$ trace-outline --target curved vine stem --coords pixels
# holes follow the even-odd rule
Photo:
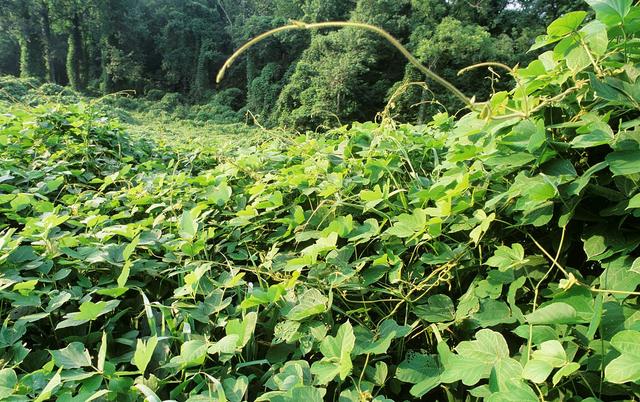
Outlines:
[[[529,109],[528,97],[525,88],[520,79],[514,70],[514,69],[505,64],[497,62],[482,62],[464,68],[458,71],[458,76],[462,75],[471,70],[482,67],[498,67],[508,71],[511,76],[515,79],[518,89],[521,90],[522,100],[522,104],[524,109],[524,113],[520,113],[521,117],[525,118],[529,117],[531,113]]]
[[[506,70],[512,75],[514,75],[514,70],[510,67],[505,64],[497,62],[482,62],[464,68],[458,71],[457,75],[459,76],[462,75],[471,70],[482,67],[499,67]]]
[[[278,33],[291,30],[305,30],[329,28],[339,28],[348,27],[364,29],[377,34],[385,39],[390,43],[413,65],[420,71],[434,81],[441,85],[458,98],[468,107],[473,110],[474,108],[474,101],[468,97],[452,84],[425,66],[404,47],[399,41],[386,31],[370,24],[355,22],[334,22],[306,23],[297,21],[293,21],[288,25],[276,28],[261,34],[247,42],[228,58],[218,73],[215,81],[219,83],[224,77],[225,72],[234,62],[239,56],[252,46],[265,39]]]

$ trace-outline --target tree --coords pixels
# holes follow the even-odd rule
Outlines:
[[[495,70],[502,77],[495,83],[490,78],[496,78],[487,68],[476,69],[458,77],[458,70],[480,62],[491,61],[501,62],[508,65],[525,64],[537,56],[528,52],[536,37],[544,32],[550,18],[556,18],[558,13],[566,9],[576,1],[568,0],[545,2],[541,1],[523,2],[482,0],[462,1],[412,0],[412,31],[409,47],[421,62],[460,88],[470,96],[485,99],[495,90],[506,88],[510,79],[507,71]],[[446,109],[453,114],[464,105],[427,79],[428,89],[411,86],[396,103],[396,112],[402,119],[423,121],[431,114]],[[412,67],[408,66],[402,83],[425,81],[425,77]],[[388,97],[400,87],[399,83],[389,91]]]
[[[165,75],[165,84],[171,88],[184,92],[188,92],[196,98],[200,98],[213,89],[213,77],[215,69],[223,63],[226,55],[230,52],[229,38],[225,28],[229,23],[227,9],[220,6],[219,2],[202,0],[177,2],[173,1],[163,0],[156,3],[159,8],[158,19],[155,23],[161,27],[156,42],[162,61],[161,67]]]
[[[263,123],[268,122],[277,98],[290,73],[291,68],[304,50],[309,45],[310,37],[309,33],[304,31],[290,31],[272,37],[253,47],[240,59],[226,82],[239,87],[246,87],[246,108],[254,114],[258,116]],[[301,20],[305,18],[303,10],[304,1],[266,0],[268,1],[245,1],[244,8],[234,10],[235,19],[229,30],[233,46],[236,49],[252,38],[270,29],[287,24],[289,20]]]
[[[65,44],[65,70],[68,83],[72,88],[79,91],[84,90],[89,79],[89,71],[87,51],[88,38],[91,25],[91,11],[95,4],[93,0],[84,1],[80,0],[49,0],[53,30],[62,37]]]
[[[20,49],[18,44],[14,37],[6,32],[0,31],[0,75],[19,75],[20,71],[19,56],[20,58]]]
[[[5,22],[9,31],[16,38],[20,51],[20,76],[25,77],[32,77],[41,79],[45,79],[47,75],[45,58],[44,57],[44,45],[39,10],[41,3],[34,0],[5,0],[3,6],[0,10],[0,16]]]
[[[310,129],[314,129],[319,126],[332,126],[343,121],[371,119],[382,108],[385,94],[388,89],[396,80],[401,78],[405,61],[385,42],[371,33],[353,28],[347,28],[336,32],[315,34],[308,49],[303,53],[290,80],[284,88],[279,98],[275,112],[277,120],[280,124]],[[408,33],[407,16],[410,4],[406,1],[380,0],[360,0],[351,14],[351,20],[373,24],[381,27],[402,39]]]

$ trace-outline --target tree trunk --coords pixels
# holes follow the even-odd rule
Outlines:
[[[107,67],[108,62],[109,58],[109,45],[108,38],[104,38],[101,42],[101,65],[100,88],[102,93],[104,94],[111,93],[113,85],[112,80]]]
[[[78,14],[76,12],[72,20],[72,27],[68,39],[68,45],[66,67],[69,85],[76,90],[84,90],[84,82],[82,78],[81,69],[83,47],[82,34],[80,28],[80,19]]]
[[[200,45],[198,53],[198,58],[196,68],[193,92],[196,98],[202,97],[206,92],[209,87],[209,63],[208,56],[210,44],[209,40],[200,41]]]
[[[40,9],[41,13],[42,33],[44,41],[44,48],[46,67],[49,82],[55,82],[56,76],[56,70],[52,52],[53,52],[53,42],[52,38],[48,5],[45,3],[43,3]]]
[[[422,88],[420,102],[418,110],[417,123],[419,124],[423,124],[425,120],[426,114],[426,104],[428,97],[429,94],[427,88]]]
[[[31,77],[44,79],[46,75],[46,70],[44,57],[44,48],[40,29],[38,29],[38,20],[32,15],[27,7],[23,8],[22,23],[18,40],[20,48],[20,77]]]
[[[255,57],[251,49],[246,51],[246,73],[247,87],[247,91],[250,87],[252,82],[256,77],[257,71]]]

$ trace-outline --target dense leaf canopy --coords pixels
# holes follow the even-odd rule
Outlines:
[[[0,86],[0,401],[27,401],[325,401],[485,400],[490,401],[618,401],[640,399],[640,7],[629,0],[589,0],[590,10],[567,10],[555,3],[392,1],[346,2],[217,3],[148,1],[126,9],[127,18],[152,5],[182,34],[163,33],[163,51],[181,53],[195,70],[157,64],[184,93],[149,90],[145,98],[94,97],[48,82],[52,64],[36,50],[50,49],[48,42],[24,39],[40,32],[20,25],[33,16],[30,2],[11,2],[1,11],[20,42],[22,78],[2,77]],[[377,24],[409,42],[418,57],[450,75],[458,68],[457,53],[472,61],[504,56],[510,64],[485,64],[507,80],[486,85],[464,75],[454,82],[469,95],[482,91],[470,106],[460,109],[438,89],[408,82],[416,74],[412,67],[393,68],[389,46],[360,31],[296,32],[275,37],[250,50],[228,85],[243,83],[265,93],[244,96],[239,88],[216,90],[213,103],[183,105],[199,96],[198,69],[227,53],[216,41],[244,40],[278,22],[267,18],[272,11],[297,13],[299,19],[354,18]],[[82,61],[75,77],[89,91],[137,82],[129,72],[158,85],[145,70],[121,66],[147,57],[122,50],[147,37],[141,24],[128,40],[113,18],[122,3],[85,2],[86,9],[63,1],[71,21],[68,42],[68,66],[92,52],[102,53],[105,66]],[[204,115],[232,120],[245,99],[255,106],[275,101],[261,110],[277,121],[301,127],[329,126],[330,118],[347,119],[344,125],[319,133],[245,128],[213,143]],[[520,39],[501,30],[524,15],[549,24],[531,39],[529,60],[514,65]],[[400,123],[398,117],[416,113],[402,97],[424,102],[431,93],[437,98],[417,113],[422,124]],[[380,100],[369,97],[394,93],[375,121],[361,122]],[[205,32],[192,26],[213,17],[234,28]],[[165,125],[176,117],[193,125],[178,136]],[[88,32],[86,24],[96,18],[114,22],[107,28]],[[271,53],[299,51],[291,68]],[[413,21],[437,20],[423,37]],[[239,35],[242,18],[253,31]]]

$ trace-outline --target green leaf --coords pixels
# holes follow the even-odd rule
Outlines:
[[[414,210],[413,214],[401,214],[397,217],[397,221],[384,233],[401,238],[409,238],[425,230],[426,222],[426,214],[424,210],[419,208]]]
[[[533,359],[545,361],[549,363],[554,367],[560,367],[566,363],[566,353],[560,342],[556,340],[549,340],[541,344],[538,350],[534,351],[532,355]]]
[[[322,237],[317,240],[315,244],[307,247],[301,251],[301,256],[306,256],[310,258],[311,262],[315,262],[318,256],[328,252],[335,249],[337,243],[338,237],[338,233],[332,232],[325,237]]]
[[[130,274],[130,269],[132,265],[131,261],[127,260],[123,265],[122,271],[121,272],[116,281],[119,288],[124,288]]]
[[[522,375],[523,378],[539,384],[545,382],[548,377],[551,373],[553,369],[553,367],[549,362],[541,360],[531,360],[526,363]]]
[[[151,360],[153,354],[158,342],[158,338],[155,336],[151,336],[145,343],[142,339],[137,339],[137,344],[135,353],[131,362],[137,367],[140,373],[144,374],[146,368]]]
[[[237,378],[228,378],[224,379],[222,383],[225,394],[227,399],[231,402],[241,402],[248,389],[249,379],[245,376],[240,376]]]
[[[633,209],[640,208],[640,194],[636,194],[636,195],[632,197],[629,201],[627,208],[628,209]]]
[[[639,257],[634,260],[630,269],[630,272],[637,273],[635,274],[640,274],[640,257]]]
[[[583,240],[583,248],[588,259],[593,260],[598,256],[604,253],[607,249],[606,239],[604,235],[600,234],[595,234]]]
[[[18,380],[16,373],[13,369],[8,368],[0,369],[0,400],[6,398],[14,393]]]
[[[629,382],[635,382],[640,380],[640,332],[632,330],[623,330],[614,335],[611,340],[611,346],[617,350],[621,355],[609,363],[605,368],[605,379],[610,382],[618,384]]]
[[[574,372],[578,371],[581,365],[576,362],[571,362],[566,365],[562,367],[554,374],[552,378],[552,383],[554,387],[563,379],[561,378],[567,377],[574,373]]]
[[[161,402],[163,401],[156,395],[156,393],[147,386],[141,383],[139,383],[134,386],[139,392],[143,394],[147,402]]]
[[[91,366],[91,358],[88,351],[82,343],[78,342],[72,342],[65,348],[57,350],[51,350],[49,351],[52,356],[54,363],[58,367],[63,367],[66,369],[71,369]]]
[[[173,357],[168,366],[176,366],[182,369],[189,367],[198,366],[202,365],[206,358],[209,346],[204,340],[190,340],[182,344],[180,350],[180,355]],[[141,356],[141,360],[147,357],[145,356]],[[139,363],[144,363],[144,361],[140,361]]]
[[[235,334],[231,335],[227,335],[222,338],[208,349],[208,353],[211,354],[232,355],[236,353],[238,343],[242,341],[239,336]]]
[[[373,375],[373,381],[377,384],[375,385],[383,386],[387,378],[388,374],[388,367],[386,363],[380,361],[376,363]]]
[[[600,325],[602,320],[603,308],[604,298],[604,294],[600,292],[595,298],[593,311],[592,315],[586,335],[589,340],[593,340],[597,331],[600,329]]]
[[[534,121],[528,119],[522,121],[515,126],[513,128],[512,132],[503,138],[499,143],[506,145],[515,150],[526,150],[530,153],[534,152],[542,146],[546,139],[544,123],[542,120]]]
[[[138,235],[124,248],[123,253],[123,257],[125,261],[128,261],[131,255],[132,255],[140,241],[140,236]]]
[[[441,370],[435,358],[429,355],[414,353],[409,353],[406,359],[397,366],[395,377],[399,380],[407,383],[414,384],[410,391],[413,396],[420,398],[440,383],[440,376]]]
[[[614,138],[612,133],[609,128],[609,130],[605,130],[594,127],[587,133],[576,137],[571,141],[572,147],[577,148],[586,148],[599,146],[608,144],[612,143]]]
[[[629,107],[633,107],[633,103],[632,103],[627,95],[623,92],[611,85],[608,85],[613,83],[612,79],[607,80],[604,82],[598,79],[593,73],[589,73],[590,79],[590,85],[595,93],[596,97],[599,97],[608,101],[612,104],[619,105],[623,105]]]
[[[281,299],[282,295],[286,293],[286,287],[282,284],[277,284],[269,286],[266,291],[261,288],[255,288],[251,294],[247,299],[243,300],[240,306],[243,309],[247,309],[256,306],[264,304],[275,303]]]
[[[360,199],[364,202],[365,210],[366,211],[376,207],[378,204],[384,200],[384,195],[379,185],[376,185],[373,190],[369,190],[365,189],[360,192],[359,195]]]
[[[198,224],[192,215],[193,210],[190,211],[184,210],[179,225],[179,235],[183,238],[187,240],[192,240],[196,236],[198,229]]]
[[[542,383],[547,380],[553,369],[553,368],[562,367],[568,363],[566,353],[560,342],[556,340],[550,340],[541,343],[538,350],[534,351],[532,355],[532,359],[528,361],[524,368],[523,377],[524,378],[536,383]]]
[[[354,232],[351,232],[348,238],[350,242],[356,242],[356,244],[362,243],[370,240],[375,235],[379,234],[380,230],[379,224],[377,220],[373,218],[369,218],[364,221],[363,224],[355,228]]]
[[[99,371],[103,373],[106,360],[107,346],[107,335],[105,331],[103,331],[100,348],[98,352],[98,359],[96,367]]]
[[[244,347],[246,345],[253,335],[257,321],[257,312],[251,312],[247,313],[242,321],[236,319],[228,321],[225,330],[226,335],[233,335],[237,336],[237,347],[240,348]]]
[[[529,324],[535,325],[556,324],[571,324],[576,322],[577,318],[577,313],[574,307],[566,303],[560,302],[555,302],[538,309],[531,313],[526,315],[525,318]]]
[[[471,315],[471,319],[476,322],[479,327],[492,327],[501,324],[511,323],[515,322],[515,318],[511,317],[511,312],[507,304],[503,301],[487,299],[483,299],[480,304],[480,310]]]
[[[344,216],[340,216],[330,222],[328,226],[322,231],[322,235],[325,236],[331,233],[337,233],[340,238],[346,238],[353,229],[353,219],[352,215],[348,215]]]
[[[121,302],[117,300],[112,300],[107,302],[102,301],[95,303],[89,301],[83,302],[79,308],[79,312],[70,313],[65,315],[65,319],[56,326],[56,329],[60,329],[70,327],[77,326],[96,319],[100,316],[105,314],[115,309]]]
[[[325,400],[324,397],[326,393],[326,388],[317,388],[310,386],[301,386],[291,389],[291,399],[287,399],[286,402],[302,401],[309,402],[322,402]]]
[[[419,305],[415,307],[413,312],[420,318],[430,323],[453,321],[455,317],[455,307],[453,302],[449,296],[441,294],[437,294],[429,297],[426,305]]]
[[[485,161],[486,165],[507,168],[514,168],[524,166],[535,160],[536,158],[535,156],[529,153],[525,152],[514,152],[516,153],[504,154],[497,154],[492,156]]]
[[[578,30],[578,29],[588,13],[584,11],[575,11],[566,14],[552,22],[547,28],[547,34],[552,37],[562,37]]]
[[[222,206],[228,202],[233,192],[231,187],[227,185],[226,181],[218,185],[211,188],[206,194],[207,202],[215,205]]]
[[[61,378],[60,372],[63,370],[61,366],[59,369],[48,382],[37,398],[34,399],[34,402],[43,402],[50,399],[53,394],[55,389],[62,383]]]
[[[12,290],[19,293],[24,296],[28,295],[34,290],[36,285],[38,284],[38,280],[29,280],[27,281],[19,282],[14,285]]]
[[[629,296],[623,292],[633,292],[640,284],[640,274],[634,271],[633,267],[635,262],[630,256],[623,255],[619,257],[602,264],[604,270],[599,279],[601,288],[621,292],[613,295],[616,298],[622,300]]]
[[[332,362],[321,360],[321,361],[313,363],[311,367],[311,372],[316,376],[318,384],[323,385],[327,384],[333,380],[337,375],[341,373],[341,369],[340,366]],[[351,368],[350,366],[349,372]]]
[[[373,333],[366,329],[360,326],[356,327],[354,332],[356,336],[356,343],[353,352],[354,355],[369,354],[382,354],[387,353],[392,341],[398,338],[402,338],[409,334],[411,330],[411,326],[401,326],[391,319],[387,319],[382,322],[377,330]]]
[[[607,50],[609,42],[607,32],[607,27],[602,22],[595,20],[597,21],[591,21],[582,28],[580,32],[584,37],[584,41],[593,55],[600,56],[605,54]]]
[[[590,65],[591,61],[589,54],[585,48],[578,45],[573,45],[565,55],[567,67],[575,73],[579,72],[585,68]]]
[[[355,345],[355,337],[351,323],[348,321],[339,327],[338,331],[335,337],[327,336],[321,341],[320,350],[324,356],[321,361],[313,363],[311,367],[311,372],[317,376],[317,380],[319,384],[326,384],[334,379],[338,374],[341,380],[344,380],[352,370],[352,363],[350,355]]]
[[[610,153],[605,158],[609,165],[610,170],[617,176],[622,175],[630,175],[640,173],[640,151],[635,150],[633,151],[618,151]]]
[[[480,244],[479,243],[482,235],[485,234],[496,217],[495,213],[492,213],[487,216],[483,210],[479,209],[474,212],[474,217],[481,222],[469,233],[469,238],[473,241],[474,245]]]
[[[313,288],[306,291],[300,296],[299,303],[295,306],[287,313],[286,317],[291,320],[296,321],[300,321],[314,315],[320,314],[326,311],[328,299],[318,290]]]
[[[586,0],[589,5],[595,10],[597,19],[609,27],[613,27],[625,23],[625,18],[631,10],[632,0]]]
[[[503,360],[509,359],[509,350],[505,339],[500,333],[487,329],[483,329],[476,332],[476,341],[462,341],[455,349],[457,353],[450,355],[443,363],[445,369],[442,375],[442,382],[449,383],[460,380],[466,385],[473,385],[479,382],[481,379],[488,378],[495,366]]]
[[[275,326],[274,331],[274,337],[271,343],[279,343],[284,342],[291,343],[296,340],[299,334],[298,330],[299,330],[301,323],[296,321],[290,321],[286,321],[280,322]]]
[[[523,383],[522,378],[523,367],[517,360],[509,358],[510,359],[502,359],[495,364],[491,373],[489,380],[489,387],[492,392],[511,391],[515,386]]]
[[[518,267],[526,263],[524,256],[524,249],[522,245],[516,243],[511,245],[511,247],[503,246],[498,246],[493,256],[488,259],[485,263],[489,266],[498,268],[500,271],[504,271]]]
[[[522,381],[512,381],[507,390],[502,391],[491,394],[488,398],[485,399],[486,402],[535,402],[539,401],[538,395],[526,384]]]

